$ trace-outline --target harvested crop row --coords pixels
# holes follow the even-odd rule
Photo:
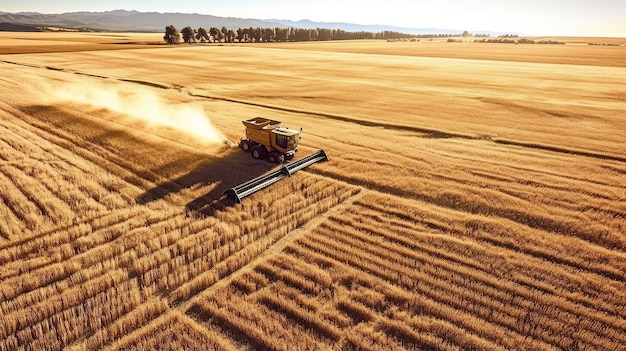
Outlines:
[[[135,325],[130,325],[125,328],[120,330],[121,336],[130,329],[134,329],[135,331],[127,335],[120,340],[108,346],[107,349],[114,350],[148,350],[157,349],[180,350],[198,350],[203,349],[236,350],[237,348],[225,338],[221,337],[217,331],[205,328],[203,328],[188,317],[178,312],[173,311],[153,320],[149,325],[139,328]],[[96,343],[96,338],[86,344],[90,349],[101,348],[105,344],[104,340],[100,339],[100,344]]]
[[[555,245],[558,240],[557,234],[534,231],[527,232],[525,228],[511,224],[505,229],[498,229],[488,224],[490,220],[464,216],[455,217],[452,213],[429,213],[426,207],[420,205],[420,213],[415,212],[415,223],[401,219],[406,217],[401,210],[411,211],[417,207],[403,207],[396,201],[394,211],[384,206],[385,200],[379,200],[375,206],[373,202],[356,202],[361,207],[357,214],[335,220],[341,223],[349,220],[349,226],[363,230],[374,227],[382,222],[394,227],[395,231],[382,234],[378,231],[372,232],[377,241],[379,235],[384,235],[385,241],[393,242],[419,252],[425,252],[451,263],[473,268],[498,278],[505,277],[525,286],[559,296],[565,299],[612,314],[624,315],[625,309],[616,308],[624,298],[624,293],[620,288],[622,284],[617,277],[618,272],[600,264],[610,259],[614,268],[622,265],[620,256],[586,245],[578,249],[572,240],[569,246]],[[503,242],[505,237],[515,237],[522,245],[495,245]],[[483,225],[487,227],[478,236],[475,227]],[[551,257],[561,257],[567,255],[569,258],[556,261]],[[536,241],[540,236],[545,236],[545,241]],[[602,301],[599,305],[598,298]]]
[[[279,335],[289,327],[277,327],[284,318],[311,331],[308,344],[322,347],[329,338],[347,345],[363,345],[355,336],[367,329],[369,337],[360,339],[367,344],[370,336],[379,335],[388,344],[421,345],[425,348],[452,350],[472,346],[479,349],[508,349],[517,345],[538,350],[569,347],[575,344],[602,350],[624,343],[621,297],[605,297],[600,310],[592,305],[592,297],[602,293],[599,287],[614,286],[619,296],[618,283],[596,274],[591,266],[587,272],[535,258],[530,260],[523,254],[504,247],[498,248],[471,235],[466,227],[477,220],[473,215],[439,208],[414,201],[404,200],[400,203],[385,195],[368,193],[342,212],[335,214],[277,256],[257,265],[254,271],[241,276],[227,288],[203,297],[196,305],[203,313],[190,313],[207,325],[222,328],[225,335],[248,347],[276,345],[272,335]],[[243,304],[247,306],[245,316],[233,309]],[[225,330],[240,325],[235,337]],[[568,290],[579,285],[582,290],[574,294]],[[260,340],[255,328],[266,331]],[[502,264],[514,271],[500,271]]]

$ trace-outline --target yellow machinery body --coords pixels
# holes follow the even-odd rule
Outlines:
[[[242,121],[245,127],[246,138],[241,140],[239,144],[244,151],[251,152],[253,158],[258,159],[266,159],[271,162],[280,163],[290,160],[294,157],[296,151],[300,140],[300,131],[281,127],[281,121],[272,120],[262,117],[256,117],[251,119]]]

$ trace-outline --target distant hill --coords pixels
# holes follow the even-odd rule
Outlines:
[[[416,35],[425,34],[461,34],[464,30],[429,28],[411,28],[382,25],[366,25],[338,22],[315,22],[308,20],[293,21],[289,20],[267,19],[248,19],[197,14],[145,12],[118,10],[103,12],[75,12],[56,14],[45,14],[33,12],[10,13],[0,12],[0,30],[21,31],[31,31],[46,27],[54,27],[84,30],[113,31],[133,31],[162,32],[167,25],[174,24],[179,30],[189,25],[193,28],[203,27],[208,29],[212,27],[233,29],[255,27],[287,27],[311,29],[317,28],[340,29],[350,32],[374,32],[391,31]],[[500,35],[506,33],[486,32],[480,34]]]
[[[53,27],[94,30],[113,31],[150,31],[157,32],[164,31],[166,26],[172,24],[181,29],[186,26],[190,26],[194,28],[203,27],[226,27],[230,29],[253,27],[284,26],[279,24],[260,20],[213,16],[209,15],[174,13],[141,12],[135,11],[115,10],[104,12],[76,12],[56,14],[26,13],[0,13],[0,23],[41,27]]]

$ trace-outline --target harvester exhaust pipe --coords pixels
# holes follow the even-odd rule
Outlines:
[[[225,192],[226,196],[237,203],[241,203],[242,199],[258,191],[279,181],[288,176],[290,176],[296,172],[313,164],[319,162],[328,161],[328,157],[324,150],[321,149],[316,152],[302,159],[286,164],[274,171],[251,180],[230,189]]]

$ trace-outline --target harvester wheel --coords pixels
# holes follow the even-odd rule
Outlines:
[[[271,163],[275,163],[279,164],[283,162],[284,162],[284,156],[281,154],[277,152],[271,152],[273,153],[269,153],[267,157],[267,161]]]
[[[246,152],[250,152],[253,146],[254,146],[253,142],[252,142],[248,140],[243,140],[240,142],[240,146],[242,150]]]
[[[267,155],[267,150],[262,145],[258,145],[251,148],[251,154],[254,159],[264,159]]]

